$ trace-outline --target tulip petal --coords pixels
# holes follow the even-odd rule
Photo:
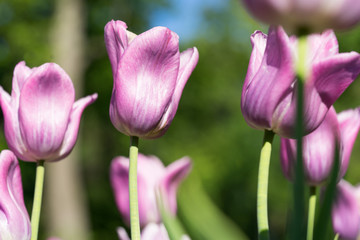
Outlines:
[[[1,194],[0,203],[0,239],[9,239],[28,240],[31,236],[30,220],[24,203],[22,186],[20,168],[17,160],[14,154],[8,150],[3,150],[0,154],[0,196]]]
[[[335,102],[335,101],[344,91],[356,78],[360,72],[360,54],[353,52],[347,53],[338,54],[332,57],[326,59],[320,62],[313,67],[312,72],[312,76],[316,88],[323,102],[329,107]]]
[[[342,147],[341,152],[342,150],[342,156],[340,168],[340,178],[342,178],[345,174],[348,167],[349,162],[353,146],[359,131],[360,127],[360,108],[356,108],[358,109],[353,109],[344,111],[338,114],[338,120],[340,128],[341,136]]]
[[[128,224],[130,223],[129,196],[129,189],[128,191],[129,183],[128,179],[129,177],[129,160],[124,157],[117,157],[112,161],[110,171],[110,178],[116,202],[118,209],[123,217],[124,221]]]
[[[23,138],[24,142],[28,149],[36,155],[37,159],[45,159],[53,152],[58,150],[62,143],[64,137],[73,103],[75,94],[73,85],[70,78],[61,67],[53,63],[46,63],[33,71],[24,85],[21,92],[19,110],[19,118],[21,134]]]
[[[36,68],[30,69],[30,68],[26,66],[25,61],[20,61],[15,67],[13,75],[12,87],[12,91],[11,95],[13,100],[17,102],[16,107],[17,110],[18,108],[18,107],[20,95],[21,90],[26,81],[26,80],[30,75]]]
[[[161,224],[150,223],[146,225],[141,234],[141,239],[144,240],[170,240],[170,239],[166,230],[165,226],[162,224]]]
[[[130,239],[125,229],[121,227],[119,227],[117,228],[117,232],[119,239],[120,240],[130,240]]]
[[[355,194],[355,188],[348,183],[344,180],[342,180],[338,183],[337,188],[336,196],[332,208],[332,221],[334,232],[339,234],[341,239],[351,239],[355,240],[359,234],[360,224],[360,217],[358,203]]]
[[[161,191],[161,195],[163,198],[164,206],[166,210],[175,215],[176,214],[177,206],[176,195],[177,189],[182,180],[188,175],[192,167],[191,161],[189,157],[184,157],[180,159],[167,166],[165,175],[161,180],[160,187]]]
[[[104,29],[104,33],[105,45],[107,50],[111,65],[114,77],[117,72],[117,70],[118,64],[125,50],[128,46],[127,27],[126,23],[122,21],[117,21],[111,20],[111,21],[107,23]]]
[[[270,27],[266,46],[263,59],[259,68],[259,70],[251,80],[247,75],[242,94],[241,108],[246,122],[251,126],[258,129],[267,129],[271,130],[273,126],[279,123],[272,123],[273,118],[273,114],[280,101],[290,92],[292,91],[294,79],[293,60],[292,52],[293,45],[284,31],[281,27]]]
[[[156,27],[139,35],[133,40],[124,53],[118,69],[117,76],[114,87],[118,90],[114,91],[117,105],[118,116],[122,123],[130,123],[125,128],[130,129],[130,135],[142,136],[156,127],[166,109],[169,105],[175,89],[179,67],[178,36],[166,28],[160,27]]]
[[[156,138],[162,136],[166,132],[172,121],[176,113],[182,93],[186,83],[197,64],[199,58],[199,54],[197,48],[193,47],[188,49],[180,54],[180,64],[178,78],[176,84],[174,93],[172,97],[171,102],[156,129],[149,134],[148,134],[150,138]]]
[[[89,96],[85,97],[84,97],[76,101],[73,105],[69,121],[62,145],[61,149],[59,153],[54,160],[59,160],[64,158],[70,153],[74,146],[76,142],[80,123],[81,117],[84,110],[87,106],[91,104],[96,100],[98,95],[96,93]]]
[[[255,31],[251,36],[250,38],[252,47],[252,52],[250,57],[248,69],[246,77],[244,84],[245,86],[249,84],[249,80],[250,82],[259,69],[261,65],[263,58],[266,46],[267,39],[267,35],[263,33],[260,31]]]
[[[309,35],[308,39],[308,43],[307,60],[308,64],[312,64],[318,62],[323,59],[338,54],[339,51],[338,46],[338,42],[335,34],[333,30],[327,30],[320,34],[313,34]]]

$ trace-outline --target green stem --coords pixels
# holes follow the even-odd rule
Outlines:
[[[297,88],[297,99],[296,122],[297,156],[295,167],[295,176],[293,198],[294,196],[294,218],[292,227],[293,231],[292,239],[296,240],[300,240],[304,239],[303,233],[304,215],[304,175],[302,153],[302,138],[304,134],[303,111],[303,98],[304,84],[306,80],[307,75],[306,64],[307,40],[306,36],[300,36],[298,44],[298,60],[296,66]]]
[[[36,174],[35,185],[34,196],[32,212],[31,221],[31,229],[32,231],[31,240],[37,240],[38,238],[38,234],[40,218],[41,207],[43,190],[44,180],[44,175],[45,171],[44,164],[44,160],[41,160],[37,162]]]
[[[334,238],[334,240],[338,240],[339,238],[339,234],[337,233]]]
[[[138,142],[139,138],[135,136],[131,136],[130,139],[129,164],[129,192],[130,214],[130,219],[131,235],[131,239],[134,240],[140,240],[140,231],[139,216],[138,203],[137,180],[137,169],[138,147]]]
[[[258,178],[257,202],[257,211],[258,231],[258,235],[260,240],[265,240],[269,239],[269,235],[268,212],[267,205],[268,185],[269,171],[272,143],[275,134],[271,131],[265,130],[263,144],[263,146],[261,150],[259,167]]]
[[[314,222],[315,218],[316,200],[317,199],[316,192],[316,187],[312,186],[311,185],[310,190],[309,202],[308,217],[307,236],[307,240],[312,240],[313,238]]]

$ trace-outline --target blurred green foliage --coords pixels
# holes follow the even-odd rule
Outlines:
[[[199,34],[190,41],[181,43],[181,50],[194,46],[198,48],[200,55],[199,63],[185,87],[176,117],[167,133],[161,139],[140,141],[140,152],[157,155],[167,164],[188,154],[193,160],[193,170],[189,178],[181,188],[179,199],[179,217],[192,239],[241,239],[244,234],[250,239],[257,239],[256,222],[256,194],[258,161],[263,133],[247,126],[240,112],[240,97],[251,49],[249,37],[254,30],[259,29],[266,32],[267,27],[257,23],[246,13],[239,1],[229,0],[227,8],[215,9],[204,9],[207,23]],[[84,2],[86,6],[86,68],[84,96],[97,91],[99,99],[84,112],[80,131],[83,144],[81,150],[82,175],[84,179],[91,219],[93,239],[116,239],[116,226],[124,225],[115,204],[109,180],[109,168],[112,158],[118,155],[128,155],[129,138],[116,131],[110,122],[108,111],[112,88],[112,74],[103,39],[103,28],[110,19],[120,19],[126,22],[131,32],[140,33],[149,28],[148,17],[153,10],[159,7],[166,8],[169,3],[165,0],[89,0]],[[0,85],[10,92],[13,68],[20,61],[25,60],[28,66],[34,67],[53,60],[49,39],[55,0],[0,0]],[[283,177],[279,161],[279,138],[275,136],[270,173],[269,198],[270,232],[273,239],[284,239],[292,200],[291,184]],[[337,111],[360,106],[360,82],[356,81],[335,104]],[[28,209],[31,210],[35,164],[21,162],[25,199]],[[350,31],[338,34],[341,51],[360,51],[360,27]],[[349,169],[346,178],[354,184],[360,181],[360,149],[358,140],[355,144]],[[6,148],[6,142],[1,131],[0,142],[2,149]]]

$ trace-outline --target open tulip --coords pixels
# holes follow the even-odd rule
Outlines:
[[[156,138],[162,136],[166,131],[170,125],[176,113],[183,89],[198,61],[198,50],[194,47],[189,49],[179,54],[179,44],[178,37],[175,33],[164,27],[155,27],[139,35],[129,32],[125,23],[121,21],[110,21],[105,27],[105,42],[112,68],[114,84],[110,106],[110,117],[113,124],[120,132],[130,136],[135,136],[143,138]]]
[[[348,240],[356,240],[360,235],[360,209],[359,205],[360,197],[360,186],[355,187],[350,184],[344,180],[341,180],[338,184],[336,189],[336,193],[332,208],[332,223],[334,231],[341,239]]]
[[[291,31],[300,31],[305,29],[308,31],[321,31],[328,28],[341,29],[349,28],[360,21],[360,5],[359,1],[355,0],[305,0],[243,0],[246,6],[254,16],[260,20],[269,24],[273,24],[285,26],[287,28]]]
[[[337,115],[333,107],[328,112],[322,124],[314,131],[303,138],[303,163],[305,175],[305,178],[308,184],[314,186],[320,185],[330,177],[331,169],[334,162],[336,147],[339,147],[340,159],[340,179],[344,176],[348,166],[351,153],[353,146],[360,128],[360,108],[344,111]],[[284,173],[287,178],[292,179],[294,174],[294,169],[296,161],[296,140],[281,138],[281,163]]]
[[[17,160],[14,154],[8,150],[3,150],[0,154],[0,225],[0,240],[29,240],[31,236],[31,231],[30,220],[24,202],[22,185],[20,168]]]
[[[253,48],[246,77],[242,91],[241,108],[244,118],[249,125],[257,129],[273,131],[282,137],[295,138],[296,103],[297,81],[294,70],[295,60],[297,56],[297,39],[293,37],[289,38],[281,27],[270,27],[268,36],[259,31],[255,32],[251,37]],[[308,37],[308,49],[306,61],[306,66],[308,70],[308,76],[304,84],[304,133],[308,134],[317,128],[323,120],[328,110],[335,101],[356,78],[360,72],[360,55],[355,52],[338,54],[338,44],[333,31],[329,30],[321,34],[313,34]]]
[[[176,198],[176,192],[179,184],[188,174],[191,168],[191,162],[189,158],[185,157],[174,162],[165,168],[160,159],[154,156],[146,156],[139,153],[138,162],[138,185],[139,205],[139,209],[140,225],[143,227],[151,222],[160,223],[161,220],[159,208],[157,202],[157,194],[160,190],[162,194],[162,200],[167,212],[175,215],[177,207]],[[130,215],[129,208],[129,187],[128,183],[129,167],[129,159],[124,157],[116,157],[112,162],[110,172],[110,176],[115,198],[118,208],[124,219],[128,224]]]
[[[4,117],[5,129],[5,135],[9,148],[21,159],[25,161],[37,161],[39,160],[52,161],[60,160],[68,155],[74,147],[77,137],[80,120],[84,108],[96,100],[97,94],[91,95],[74,102],[75,92],[71,79],[61,67],[54,63],[46,63],[38,67],[32,68],[26,67],[25,62],[21,62],[15,66],[13,79],[11,96],[0,87],[0,102]]]

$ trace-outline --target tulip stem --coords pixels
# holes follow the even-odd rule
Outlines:
[[[294,185],[293,189],[294,207],[294,215],[292,229],[292,239],[296,240],[300,240],[305,238],[303,234],[304,221],[305,217],[304,212],[305,207],[304,198],[305,194],[304,193],[305,188],[304,185],[304,171],[302,153],[302,139],[304,134],[303,125],[303,98],[304,84],[306,80],[307,73],[306,68],[307,36],[300,36],[298,43],[298,60],[296,64],[297,90],[297,97],[296,120],[296,137],[297,141],[296,152],[295,177]]]
[[[257,202],[257,211],[258,231],[258,235],[260,240],[268,240],[269,238],[268,210],[267,205],[268,185],[269,171],[272,143],[275,134],[271,131],[265,130],[262,149],[261,150],[259,167],[258,178]]]
[[[44,180],[44,175],[45,171],[44,164],[44,160],[38,160],[37,163],[36,174],[35,185],[34,196],[32,212],[31,221],[31,229],[32,233],[31,236],[31,240],[37,240],[38,238],[38,234],[40,218],[41,208],[43,190]]]
[[[138,202],[137,179],[137,170],[138,148],[138,142],[139,138],[135,136],[131,136],[130,139],[129,164],[129,192],[130,214],[130,219],[131,235],[131,239],[134,240],[140,240],[140,228],[139,217]]]
[[[334,240],[338,240],[339,238],[339,233],[337,233],[334,238]]]
[[[307,240],[312,240],[313,238],[314,222],[315,218],[316,200],[317,199],[316,192],[316,187],[312,186],[311,185],[310,190],[309,202],[308,217],[307,236]]]

